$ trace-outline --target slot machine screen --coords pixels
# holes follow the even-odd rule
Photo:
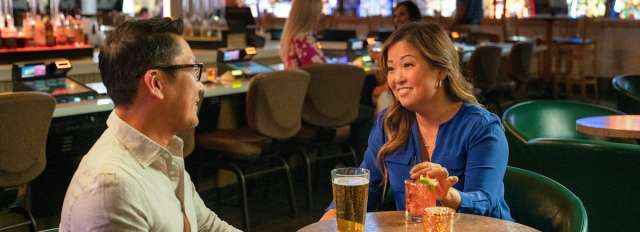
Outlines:
[[[354,40],[352,41],[351,42],[351,50],[360,50],[364,49],[364,44],[362,40]]]
[[[42,77],[46,75],[46,65],[44,64],[36,64],[32,65],[26,65],[22,67],[21,72],[21,78],[23,79],[27,79],[37,77]]]
[[[228,51],[224,52],[224,54],[223,61],[227,62],[230,61],[239,60],[240,58],[240,50],[231,50],[233,51]]]

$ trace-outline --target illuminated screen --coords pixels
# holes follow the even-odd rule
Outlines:
[[[568,10],[569,10],[568,15],[571,17],[576,18],[584,16],[589,17],[597,17],[604,16],[606,11],[606,7],[607,3],[606,0],[567,0]]]
[[[248,75],[255,75],[257,74],[270,72],[273,70],[268,67],[252,62],[236,62],[227,64],[230,67],[235,70],[240,70]]]
[[[327,58],[326,56],[326,63],[331,64],[348,64],[349,62],[349,60],[347,56],[332,57],[328,56]]]
[[[639,2],[635,0],[616,0],[614,4],[613,9],[618,18],[625,19],[640,19],[640,2]]]
[[[46,66],[43,64],[39,64],[37,65],[26,65],[22,67],[21,72],[21,77],[24,78],[29,78],[45,76],[46,74]]]
[[[232,51],[228,51],[224,52],[223,62],[224,61],[228,61],[239,60],[240,56],[240,50],[234,50]]]
[[[359,40],[357,41],[352,41],[352,44],[351,49],[354,50],[359,50],[363,49],[363,41]]]
[[[103,82],[94,82],[90,83],[86,83],[87,87],[91,88],[99,94],[107,94],[107,90]]]

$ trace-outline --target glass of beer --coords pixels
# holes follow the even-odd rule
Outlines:
[[[364,227],[368,196],[369,174],[369,170],[362,168],[349,167],[347,168],[338,168],[331,171],[333,195],[336,208],[337,219],[337,227],[339,232],[359,232],[364,231]]]

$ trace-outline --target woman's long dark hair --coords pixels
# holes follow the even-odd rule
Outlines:
[[[421,20],[422,18],[421,12],[420,11],[418,7],[414,2],[410,1],[405,1],[397,3],[396,8],[397,9],[398,7],[403,6],[406,8],[407,8],[409,15],[409,20],[412,22],[417,22]]]

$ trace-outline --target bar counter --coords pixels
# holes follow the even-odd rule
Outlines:
[[[69,76],[72,77],[79,75],[99,74],[98,61],[98,49],[94,49],[93,58],[75,59],[70,60],[74,68],[69,72]],[[265,47],[257,49],[257,55],[253,58],[260,63],[267,64],[273,64],[279,62],[279,41],[270,41],[266,43]],[[216,64],[217,50],[213,49],[193,49],[193,53],[198,61],[204,63],[206,67],[214,64]],[[11,64],[5,64],[0,66],[0,82],[5,81],[11,81]],[[1,87],[0,91],[2,91]]]

